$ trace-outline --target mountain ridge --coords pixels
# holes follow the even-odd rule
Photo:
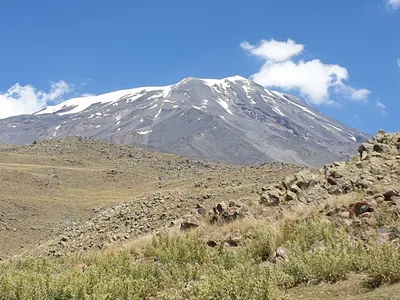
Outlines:
[[[140,145],[158,151],[173,153],[195,158],[243,164],[251,164],[269,161],[280,161],[318,167],[330,161],[350,158],[360,143],[368,139],[369,135],[347,126],[319,112],[294,96],[266,89],[254,82],[238,75],[221,79],[203,79],[192,77],[186,78],[175,84],[161,87],[142,87],[111,92],[102,95],[73,98],[30,115],[18,116],[0,120],[0,142],[11,144],[24,144],[39,139],[49,139],[71,135],[92,137],[115,143]]]

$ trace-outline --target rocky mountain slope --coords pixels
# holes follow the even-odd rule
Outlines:
[[[208,222],[228,222],[235,220],[251,218],[260,220],[267,219],[277,222],[291,211],[299,216],[303,214],[308,215],[316,212],[320,215],[325,215],[336,222],[357,227],[360,223],[368,228],[361,233],[372,235],[376,234],[376,228],[385,233],[382,238],[388,239],[393,243],[400,243],[400,234],[391,234],[400,223],[400,134],[387,134],[380,130],[375,137],[360,146],[357,155],[347,162],[336,162],[326,165],[318,171],[307,169],[303,169],[280,180],[274,176],[281,176],[283,170],[290,172],[295,169],[283,164],[273,171],[273,164],[265,171],[264,184],[271,180],[276,182],[271,185],[265,185],[259,188],[260,196],[255,195],[248,197],[239,196],[239,189],[233,193],[226,193],[219,196],[211,181],[194,183],[196,187],[207,186],[211,194],[198,197],[191,197],[180,192],[157,193],[144,198],[119,204],[103,211],[89,221],[74,226],[63,232],[55,239],[41,246],[37,251],[42,255],[58,255],[79,251],[104,249],[115,243],[131,240],[164,228],[178,228],[185,230],[199,227]],[[231,188],[240,187],[246,179],[246,169],[242,169],[242,173],[239,178],[240,183],[227,183]],[[231,241],[232,235],[222,239],[233,245],[238,244]],[[257,167],[253,168],[260,175],[263,171]],[[208,234],[215,238],[212,231]],[[257,185],[252,185],[253,192]],[[394,219],[387,220],[388,215]],[[216,240],[210,239],[216,244]]]
[[[109,224],[115,221],[115,215],[110,216],[108,209],[115,206],[112,210],[119,213],[121,221],[124,214],[120,209],[120,204],[135,213],[126,217],[127,226],[116,221],[116,231],[110,232],[101,226],[88,226],[97,233],[82,237],[91,241],[91,248],[116,239],[123,240],[147,233],[166,223],[175,221],[192,209],[194,202],[200,200],[208,202],[237,198],[257,201],[257,192],[265,182],[272,182],[295,172],[303,168],[294,165],[275,163],[243,167],[235,165],[205,162],[175,155],[158,153],[127,145],[118,145],[88,138],[66,137],[36,143],[25,146],[3,146],[0,150],[0,259],[32,249],[38,244],[51,240],[61,232],[74,232],[74,228],[97,216],[108,220]],[[128,222],[128,218],[136,224],[132,229]]]
[[[171,86],[159,87],[146,87],[119,91],[97,96],[90,96],[72,99],[45,109],[32,115],[19,116],[0,120],[0,142],[11,144],[23,144],[38,140],[69,136],[83,136],[101,139],[109,142],[140,145],[159,151],[179,154],[198,159],[217,160],[243,164],[250,164],[271,161],[281,161],[319,167],[328,162],[336,160],[344,160],[352,156],[360,143],[366,140],[368,135],[346,126],[318,112],[296,97],[265,89],[256,83],[238,76],[218,80],[208,79],[188,78]]]

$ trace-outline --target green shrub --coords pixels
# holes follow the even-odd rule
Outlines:
[[[367,286],[374,288],[381,286],[383,284],[392,284],[400,282],[400,249],[394,245],[389,245],[382,244],[373,246],[369,250],[369,258],[366,264],[365,271],[368,276],[365,282]]]
[[[261,226],[256,228],[243,240],[242,247],[234,248],[225,248],[222,244],[215,248],[208,247],[202,238],[201,233],[197,231],[180,237],[162,236],[154,238],[151,244],[145,246],[143,253],[139,258],[128,251],[111,254],[101,252],[54,259],[33,259],[27,258],[0,263],[0,299],[287,299],[282,290],[301,284],[316,284],[322,282],[333,282],[344,280],[353,272],[368,275],[367,284],[371,287],[400,282],[400,252],[398,246],[383,244],[366,245],[362,240],[355,241],[349,229],[321,219],[310,218],[302,220],[287,221],[280,226]],[[275,260],[275,253],[278,246],[286,249],[288,258]],[[77,268],[78,264],[83,264],[85,268]]]
[[[288,299],[274,284],[273,277],[268,269],[253,265],[238,265],[237,267],[228,271],[218,266],[213,266],[205,276],[203,280],[190,283],[181,290],[171,290],[164,292],[160,295],[160,299],[202,299],[206,300],[219,299],[223,300],[226,299],[258,299],[263,300],[282,299]]]
[[[275,256],[275,251],[277,247],[278,241],[278,232],[275,228],[275,230],[271,227],[263,226],[265,227],[257,227],[250,235],[245,248],[246,256],[257,261],[265,261]]]
[[[172,237],[168,235],[154,238],[151,244],[146,247],[144,253],[145,257],[155,259],[161,263],[176,264],[180,264],[195,263],[202,264],[205,262],[207,254],[207,245],[201,239],[198,232],[181,237]]]

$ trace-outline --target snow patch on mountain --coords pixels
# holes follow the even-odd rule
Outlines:
[[[329,123],[327,123],[325,124],[336,130],[341,132],[344,131],[340,128],[333,125]]]
[[[159,109],[158,113],[155,115],[155,119],[161,114],[162,110],[162,109],[163,108]]]
[[[146,93],[154,91],[161,91],[162,93],[161,98],[164,94],[168,94],[171,88],[170,86],[166,86],[162,87],[149,87],[130,89],[112,92],[96,96],[91,96],[74,98],[66,101],[54,106],[49,106],[43,110],[38,112],[33,115],[51,114],[56,113],[60,116],[79,113],[84,111],[94,104],[106,104],[113,105],[117,106],[119,101],[123,98],[127,98],[130,102],[135,100],[141,97]],[[65,110],[65,112],[59,112]]]
[[[228,102],[220,98],[219,97],[216,101],[230,114],[233,115],[232,111],[229,108],[229,104],[227,103]]]
[[[149,130],[145,131],[138,131],[137,133],[141,135],[145,135],[151,133],[152,131],[153,130]]]
[[[53,135],[53,137],[56,137],[58,131],[61,127],[61,125],[58,125],[55,129],[55,131]]]
[[[283,117],[285,117],[285,116],[280,110],[278,107],[272,107],[272,110]]]
[[[289,103],[295,106],[296,106],[301,109],[305,112],[306,112],[314,116],[315,117],[317,117],[317,115],[307,108],[296,103],[287,99],[284,97],[281,98],[285,100]]]

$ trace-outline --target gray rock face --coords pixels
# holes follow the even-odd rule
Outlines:
[[[102,139],[109,142],[140,145],[159,151],[179,154],[198,159],[219,160],[242,164],[251,164],[272,161],[281,161],[319,167],[331,161],[348,159],[353,155],[360,144],[367,140],[370,136],[348,127],[322,114],[310,107],[304,102],[292,96],[268,90],[257,84],[239,76],[219,80],[188,78],[172,86],[140,88],[119,91],[97,96],[84,97],[72,99],[34,114],[8,118],[0,121],[0,142],[11,144],[24,144],[39,140],[68,136],[83,136]]]

